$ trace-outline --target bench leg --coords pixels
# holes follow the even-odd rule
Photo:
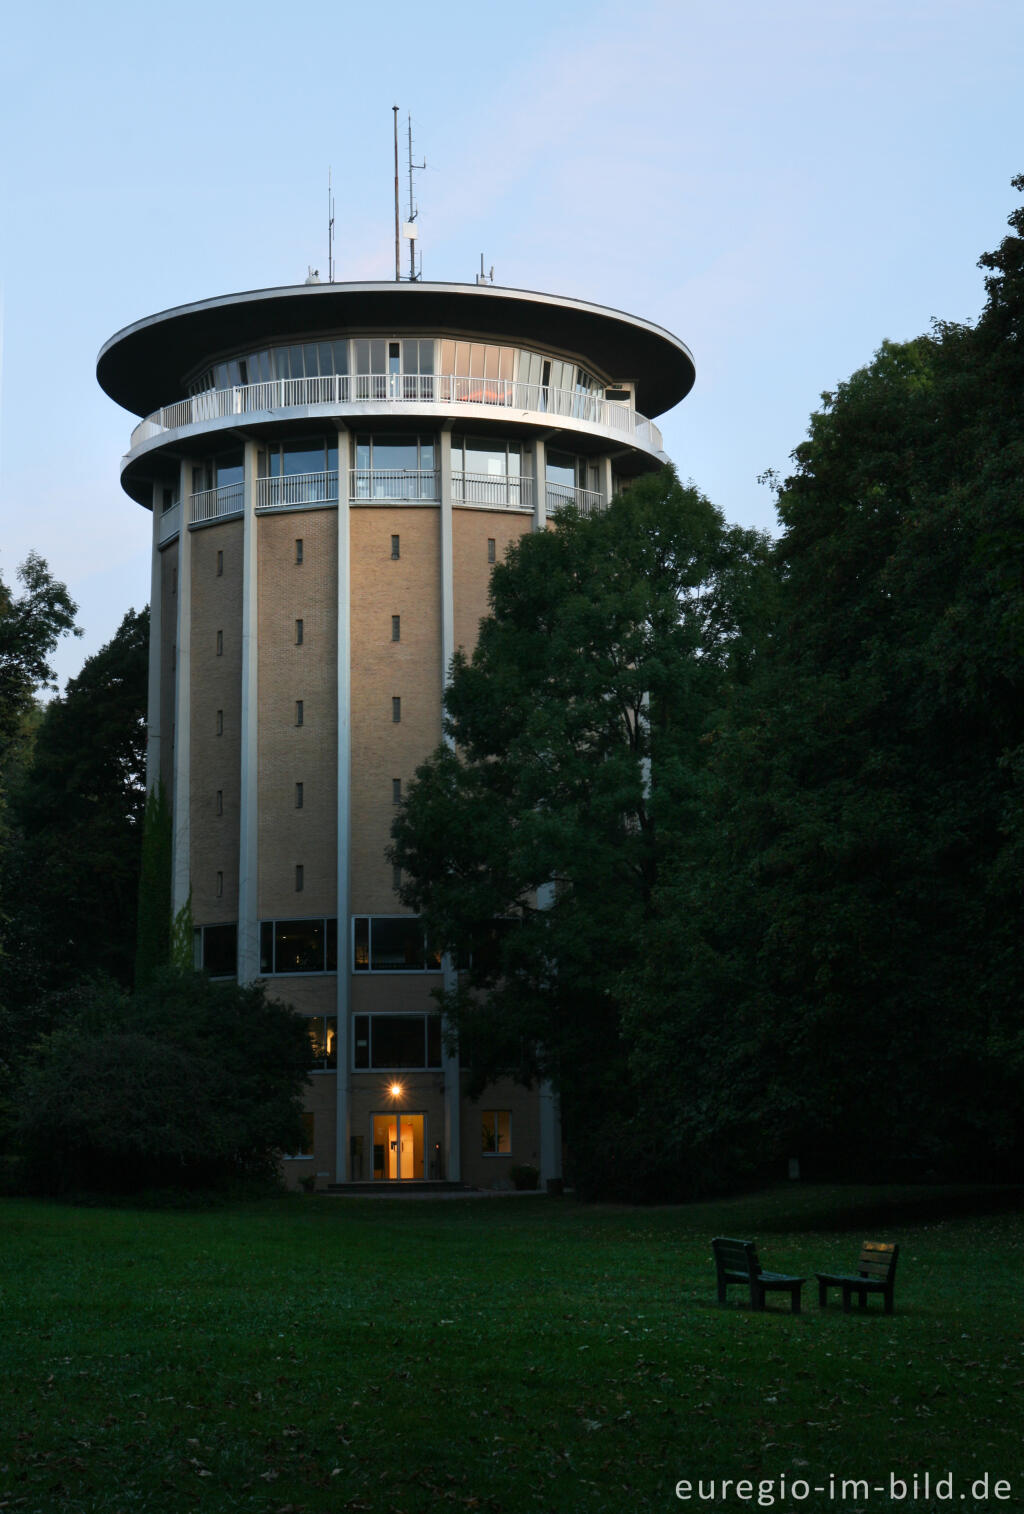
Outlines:
[[[818,1287],[818,1300],[820,1309],[826,1307],[827,1303],[827,1285],[819,1280]]]
[[[765,1291],[756,1284],[752,1282],[751,1287],[751,1302],[753,1310],[763,1311],[765,1308]]]
[[[801,1300],[802,1284],[795,1284],[791,1289],[791,1303],[792,1313],[797,1314],[801,1313]]]
[[[847,1286],[842,1284],[842,1307],[844,1313],[849,1313],[851,1306],[851,1289]]]
[[[884,1312],[890,1315],[894,1312],[894,1306],[893,1293],[891,1289],[886,1289],[884,1293]]]

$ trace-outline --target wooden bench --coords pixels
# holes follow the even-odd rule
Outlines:
[[[719,1303],[726,1303],[726,1289],[730,1284],[749,1285],[752,1309],[765,1310],[765,1294],[769,1291],[789,1291],[791,1298],[792,1313],[801,1313],[801,1291],[805,1278],[785,1274],[763,1271],[757,1255],[756,1244],[752,1241],[726,1237],[716,1237],[712,1241],[717,1277]]]
[[[856,1274],[834,1274],[816,1273],[820,1307],[826,1307],[828,1289],[832,1287],[842,1288],[843,1312],[850,1312],[852,1293],[859,1293],[860,1308],[866,1308],[868,1292],[878,1292],[884,1295],[884,1310],[886,1314],[893,1314],[893,1295],[895,1271],[900,1247],[895,1244],[865,1241],[862,1246]]]

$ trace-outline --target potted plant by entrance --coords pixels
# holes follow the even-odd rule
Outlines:
[[[539,1171],[537,1167],[531,1164],[515,1164],[510,1169],[510,1176],[516,1191],[529,1191],[537,1189],[539,1184]]]

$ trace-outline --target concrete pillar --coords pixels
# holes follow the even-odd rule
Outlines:
[[[173,833],[172,848],[172,915],[176,915],[187,904],[191,892],[190,869],[190,793],[191,687],[190,651],[191,633],[191,545],[190,520],[191,470],[189,460],[182,460],[180,468],[181,521],[178,544],[175,709],[172,814]]]
[[[163,483],[153,484],[152,497],[152,543],[148,680],[146,775],[147,791],[154,791],[159,784],[161,739],[160,720],[161,705],[162,597],[162,568],[160,546],[163,510]]]
[[[610,504],[613,496],[613,480],[612,461],[611,456],[600,458],[599,466],[600,487],[605,508]]]
[[[440,433],[441,662],[442,698],[447,687],[454,650],[453,524],[451,447],[451,422],[445,422]],[[460,1064],[458,1057],[443,1049],[445,1173],[449,1181],[461,1182]],[[456,975],[450,954],[445,953],[442,959],[443,988],[447,994],[456,986]]]
[[[260,974],[259,918],[258,793],[259,756],[258,701],[258,637],[259,603],[257,522],[255,510],[257,483],[257,443],[247,439],[244,450],[242,573],[243,577],[240,760],[240,800],[237,975],[240,983],[252,982]]]
[[[542,531],[546,529],[547,519],[546,482],[546,441],[539,436],[534,440],[535,482],[534,531]]]
[[[351,1176],[350,1157],[351,1122],[350,1101],[350,1065],[352,1041],[351,1008],[352,969],[351,954],[350,852],[351,833],[351,637],[350,614],[350,432],[339,425],[338,438],[337,735],[337,869],[336,900],[337,926],[337,976],[336,999],[337,1027],[336,1112],[336,1182],[348,1182]]]

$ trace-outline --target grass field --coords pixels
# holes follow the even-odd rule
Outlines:
[[[221,1209],[178,1211],[73,1208],[19,1200],[0,1202],[0,1509],[42,1514],[105,1511],[370,1511],[483,1510],[498,1514],[693,1509],[861,1510],[1024,1509],[1024,1218],[1002,1195],[938,1189],[860,1190],[795,1186],[750,1198],[646,1211],[580,1206],[570,1199],[430,1200],[287,1198]],[[757,1236],[765,1266],[811,1275],[799,1318],[780,1294],[754,1315],[737,1289],[726,1309],[716,1305],[709,1239],[715,1233]],[[864,1315],[817,1309],[813,1270],[849,1268],[864,1236],[901,1242],[895,1316],[884,1318],[877,1297]],[[751,1479],[751,1496],[698,1497],[697,1479]],[[888,1492],[840,1491],[839,1478],[864,1479]],[[953,1502],[934,1495],[936,1477],[954,1475]],[[907,1481],[907,1498],[888,1499],[890,1475]],[[693,1480],[691,1500],[676,1499],[677,1480]],[[990,1498],[978,1498],[971,1482],[988,1475]],[[1009,1498],[994,1497],[996,1479],[1010,1482]]]

